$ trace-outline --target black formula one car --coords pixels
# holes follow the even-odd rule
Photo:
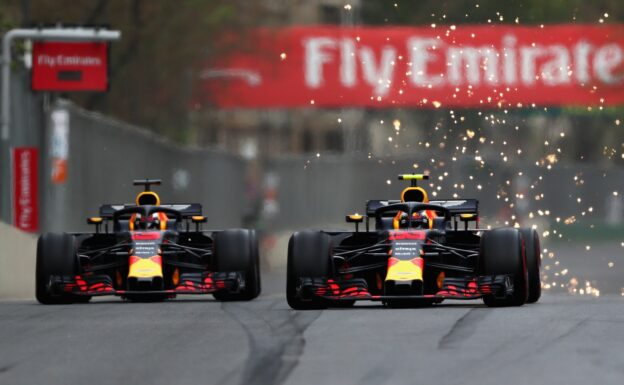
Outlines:
[[[399,180],[411,180],[411,186],[402,191],[401,200],[371,200],[366,203],[366,215],[353,214],[346,217],[347,222],[355,223],[355,231],[303,231],[294,233],[289,241],[287,271],[287,301],[293,309],[313,309],[352,306],[356,300],[380,301],[389,306],[430,305],[448,299],[482,299],[487,306],[517,306],[538,301],[541,294],[540,273],[540,246],[538,236],[534,229],[499,228],[491,230],[479,229],[478,201],[474,199],[428,200],[426,191],[417,185],[417,180],[428,179],[428,175],[416,174],[399,175]],[[370,220],[374,221],[375,229],[370,229]],[[365,221],[365,230],[358,228]]]
[[[137,195],[135,204],[101,205],[99,217],[88,218],[88,223],[95,226],[95,233],[46,233],[38,239],[36,274],[36,298],[40,303],[49,304],[87,302],[94,296],[114,295],[133,300],[161,300],[175,297],[179,294],[212,294],[218,301],[251,300],[258,296],[261,290],[259,266],[258,243],[254,230],[239,229],[216,231],[202,231],[201,226],[206,221],[200,204],[185,204],[161,205],[159,196],[149,187],[160,184],[160,180],[135,180],[134,185],[143,185],[145,190]]]

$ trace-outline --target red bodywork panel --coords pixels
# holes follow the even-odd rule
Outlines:
[[[513,291],[513,286],[508,276],[501,275],[499,276],[487,276],[464,278],[446,278],[441,289],[434,294],[418,295],[374,295],[369,292],[366,282],[361,279],[356,279],[340,281],[336,281],[332,279],[325,280],[309,279],[303,280],[301,288],[302,291],[309,290],[312,296],[333,300],[369,300],[376,301],[388,299],[459,299],[463,300],[470,299],[478,299],[491,294],[506,295]]]
[[[238,273],[227,273],[209,272],[201,274],[201,277],[195,276],[190,277],[183,275],[179,283],[174,289],[148,292],[144,291],[137,291],[119,290],[115,289],[111,280],[106,276],[83,276],[77,275],[71,279],[65,279],[60,283],[62,291],[76,295],[98,296],[105,295],[111,295],[124,296],[130,294],[169,294],[173,297],[178,294],[211,294],[215,292],[232,288],[240,284],[240,278]]]

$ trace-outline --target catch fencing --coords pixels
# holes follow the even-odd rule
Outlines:
[[[245,186],[241,176],[245,165],[241,158],[221,152],[182,147],[161,138],[146,130],[86,111],[66,103],[61,103],[56,107],[69,111],[69,147],[66,182],[61,184],[52,183],[49,177],[50,173],[49,154],[44,166],[44,176],[42,228],[46,230],[77,230],[86,228],[85,217],[97,215],[97,209],[101,203],[131,203],[141,187],[132,185],[133,179],[161,178],[164,185],[153,188],[160,194],[163,203],[202,203],[210,227],[239,226],[245,210],[244,198]]]
[[[622,181],[624,177],[624,170],[594,165],[556,165],[550,169],[530,163],[508,163],[492,160],[483,167],[473,159],[467,157],[450,163],[438,171],[435,167],[425,167],[431,174],[431,179],[421,184],[429,191],[430,199],[455,198],[479,198],[482,224],[496,226],[518,223],[522,225],[556,223],[556,218],[560,217],[560,223],[581,220],[588,224],[620,223],[622,219]],[[414,170],[413,164],[427,164],[432,156],[416,155],[412,157],[381,159],[363,157],[331,156],[271,159],[267,168],[279,178],[278,212],[273,219],[274,227],[299,228],[324,224],[345,223],[340,227],[349,227],[344,221],[345,214],[365,211],[365,202],[369,199],[399,199],[401,190],[409,183],[397,180],[397,174],[423,171],[423,167]]]

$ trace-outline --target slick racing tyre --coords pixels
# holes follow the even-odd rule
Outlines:
[[[538,301],[541,295],[540,267],[541,263],[540,254],[541,252],[539,236],[535,230],[528,228],[521,228],[520,232],[524,240],[526,256],[526,260],[528,275],[528,296],[527,303],[534,303]]]
[[[216,271],[221,272],[244,272],[245,289],[237,293],[233,293],[225,291],[217,292],[213,294],[214,298],[221,301],[246,301],[254,299],[259,295],[261,290],[260,281],[260,277],[258,243],[255,231],[244,229],[232,229],[215,233],[214,240],[214,254]]]
[[[287,301],[291,308],[299,310],[322,309],[327,308],[328,301],[318,298],[304,299],[297,295],[297,288],[300,278],[329,278],[333,276],[333,262],[331,254],[331,236],[325,233],[318,231],[301,231],[293,234],[289,241],[288,249],[286,293]]]
[[[84,303],[90,300],[91,296],[77,296],[66,293],[58,292],[54,292],[52,287],[50,287],[50,282],[54,276],[73,276],[78,273],[77,258],[75,251],[75,236],[63,233],[46,233],[39,237],[37,247],[36,274],[36,297],[39,302],[43,304],[66,304],[74,302]]]
[[[497,298],[493,295],[484,295],[483,300],[486,305],[491,307],[510,306],[521,306],[527,301],[528,295],[528,277],[526,265],[526,260],[521,233],[516,228],[500,228],[484,232],[481,239],[480,250],[480,258],[481,270],[483,275],[511,275],[513,278],[513,292],[510,297],[502,298]]]

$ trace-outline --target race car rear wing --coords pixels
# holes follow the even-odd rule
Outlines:
[[[172,209],[180,212],[183,218],[190,218],[194,216],[202,216],[202,205],[197,203],[193,203],[191,204],[183,204],[161,205],[159,206],[162,207]],[[112,219],[114,213],[120,210],[137,206],[133,204],[105,204],[100,206],[99,212],[101,217],[105,219]]]
[[[448,200],[433,200],[429,202],[430,204],[443,206],[449,210],[453,216],[463,214],[473,214],[478,215],[479,211],[478,210],[479,201],[476,199],[452,199]]]
[[[429,204],[442,206],[448,209],[453,217],[462,214],[473,214],[478,215],[478,205],[479,203],[477,199],[450,199],[446,200],[435,200],[429,201]],[[375,211],[379,208],[393,204],[401,203],[401,200],[369,200],[366,204],[366,212],[367,216],[371,217],[375,215]]]
[[[366,203],[366,212],[367,216],[372,217],[374,216],[377,209],[381,207],[383,207],[402,202],[399,200],[368,200]]]

